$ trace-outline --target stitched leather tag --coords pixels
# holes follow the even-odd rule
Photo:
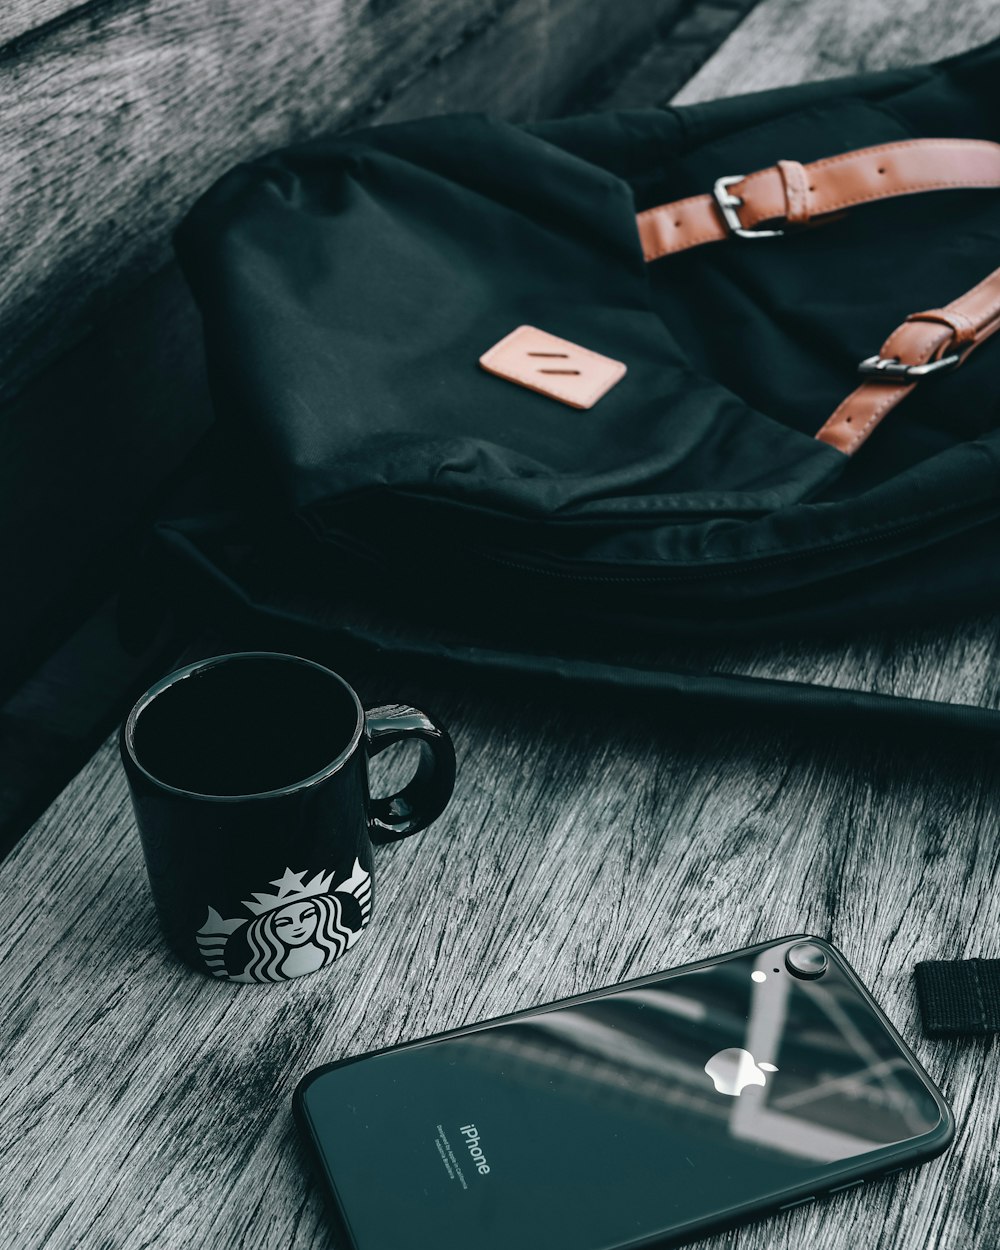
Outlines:
[[[481,367],[492,374],[578,409],[590,409],[627,373],[625,364],[528,325],[522,325],[503,338],[479,358]]]

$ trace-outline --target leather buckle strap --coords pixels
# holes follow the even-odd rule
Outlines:
[[[954,353],[939,359],[922,364],[908,364],[897,357],[885,358],[879,355],[870,356],[859,363],[857,370],[859,375],[876,379],[888,379],[905,378],[912,381],[918,381],[927,376],[942,372],[947,372],[957,367],[962,361],[962,354]]]
[[[757,239],[778,237],[784,235],[785,231],[780,229],[750,229],[742,227],[738,210],[745,204],[742,198],[729,192],[728,188],[743,181],[746,176],[741,174],[722,177],[716,180],[713,189],[713,196],[728,230],[730,234],[743,239]]]
[[[805,165],[788,159],[749,175],[727,175],[716,180],[713,193],[657,206],[637,214],[637,226],[645,260],[650,261],[696,246],[733,237],[743,240],[775,238],[786,233],[783,225],[804,226],[826,222],[851,206],[924,191],[960,188],[1000,189],[1000,144],[980,140],[926,139],[886,144],[850,152]],[[878,354],[862,360],[857,369],[865,381],[840,404],[815,437],[846,454],[853,454],[885,416],[923,379],[958,368],[971,351],[1000,328],[1000,268],[971,290],[944,308],[912,314],[885,342]]]
[[[969,354],[1000,329],[1000,269],[996,269],[975,287],[943,308],[911,314],[887,339],[877,355],[860,363],[859,371],[865,379],[838,407],[815,437],[849,456],[862,445],[881,421],[923,378],[959,367]]]
[[[853,206],[917,192],[961,188],[1000,189],[1000,144],[988,141],[953,139],[919,139],[874,146],[804,165],[788,160],[742,177],[731,174],[717,181],[715,194],[705,194],[651,208],[637,214],[637,226],[645,260],[650,261],[697,246],[735,236],[743,240],[781,236],[785,225],[801,226],[818,224]]]

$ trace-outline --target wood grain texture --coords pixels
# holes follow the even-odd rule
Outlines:
[[[380,852],[375,921],[362,942],[337,967],[280,987],[235,987],[212,982],[176,965],[161,948],[115,747],[107,744],[0,869],[0,893],[10,939],[0,966],[2,1083],[0,1141],[6,1172],[0,1243],[26,1247],[313,1247],[331,1244],[323,1205],[291,1125],[290,1095],[299,1077],[317,1064],[800,929],[829,935],[843,948],[956,1107],[961,1145],[917,1172],[706,1242],[714,1250],[865,1250],[941,1246],[986,1250],[1000,1224],[995,1129],[1000,1111],[997,1042],[920,1042],[909,972],[917,958],[989,954],[1000,920],[995,824],[999,785],[982,760],[956,760],[933,745],[919,753],[720,725],[699,728],[627,707],[555,703],[541,687],[513,686],[502,696],[371,671],[348,671],[368,702],[397,697],[432,704],[455,734],[460,778],[452,806],[426,835]]]
[[[763,0],[704,67],[674,96],[674,104],[691,103],[807,81],[920,64],[961,53],[1000,36],[1000,8],[994,0],[962,0],[958,5],[942,5],[931,0],[910,0],[905,4],[868,0],[840,0],[836,3],[817,3],[813,0]]]
[[[93,11],[107,0],[6,0],[0,11],[0,56],[6,51],[16,54],[26,41],[26,37],[43,36],[52,23],[67,19],[72,15],[79,16],[81,11]],[[9,49],[9,46],[17,41],[17,46]],[[135,4],[142,0],[133,0]]]

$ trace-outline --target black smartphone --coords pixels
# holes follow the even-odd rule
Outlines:
[[[841,954],[820,938],[796,935],[430,1038],[327,1065],[306,1076],[295,1091],[295,1112],[328,1185],[341,1234],[351,1250],[398,1250],[406,1245],[456,1250],[609,1250],[670,1245],[848,1188],[936,1155],[953,1139],[954,1120],[943,1098]]]

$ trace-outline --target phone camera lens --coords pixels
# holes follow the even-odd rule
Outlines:
[[[795,944],[786,952],[785,961],[788,970],[794,975],[803,979],[815,979],[821,977],[826,971],[829,965],[828,957],[823,949],[816,943],[804,941]]]

